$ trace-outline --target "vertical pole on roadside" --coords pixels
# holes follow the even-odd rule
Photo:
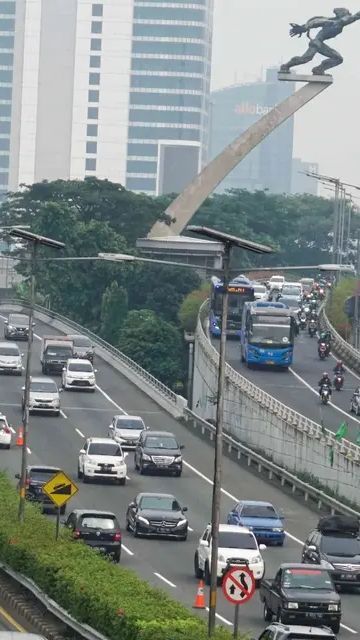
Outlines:
[[[356,278],[357,276],[355,295],[354,323],[354,336],[355,348],[359,350],[359,328],[360,330],[359,323],[359,289],[360,267],[360,232],[358,232],[357,237],[357,257]]]
[[[238,603],[236,606],[235,604],[234,623],[234,628],[233,637],[236,639],[238,637],[239,621],[239,609],[240,607]]]
[[[58,540],[60,527],[60,507],[57,507],[56,514],[56,527],[55,536],[55,540]]]
[[[188,405],[191,411],[192,409],[193,383],[194,367],[194,342],[189,340],[189,347],[188,370],[188,382],[187,395]]]
[[[335,185],[334,210],[333,219],[333,253],[332,260],[335,265],[337,262],[337,258],[338,236],[338,229],[339,207],[339,197],[340,185],[339,180],[335,180]]]

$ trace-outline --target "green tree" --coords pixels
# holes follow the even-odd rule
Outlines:
[[[329,304],[328,303],[327,311],[329,319],[332,324],[344,339],[349,339],[351,330],[350,320],[344,311],[344,305],[347,298],[354,295],[356,287],[356,278],[348,277],[342,279],[332,292]]]
[[[120,334],[121,328],[126,319],[128,311],[128,303],[127,292],[124,288],[119,286],[117,282],[113,281],[105,290],[102,296],[101,311],[100,318],[101,322],[100,329],[100,334],[102,338],[111,343],[114,344],[118,341]]]
[[[185,332],[192,333],[195,331],[200,308],[203,303],[209,296],[209,286],[206,282],[202,287],[191,292],[184,298],[180,307],[178,315],[180,325]]]
[[[165,384],[172,388],[184,378],[183,355],[183,347],[180,333],[174,325],[156,317],[154,312],[146,309],[130,311],[121,331],[118,347],[129,357]]]

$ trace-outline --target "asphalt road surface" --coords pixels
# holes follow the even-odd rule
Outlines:
[[[110,366],[97,357],[96,361],[98,389],[94,394],[83,392],[62,392],[62,417],[30,416],[29,463],[57,465],[70,475],[80,489],[67,508],[95,508],[111,510],[117,514],[123,530],[123,543],[122,564],[131,568],[155,586],[164,588],[171,596],[191,607],[195,596],[197,584],[193,570],[193,559],[198,540],[210,519],[211,508],[213,449],[171,417],[155,403]],[[183,475],[179,478],[156,476],[141,476],[135,471],[132,452],[127,458],[129,478],[125,487],[96,483],[84,485],[77,480],[78,454],[86,436],[106,436],[113,415],[122,412],[141,415],[148,426],[173,431],[180,442],[185,445]],[[284,512],[287,537],[284,548],[272,547],[263,552],[267,577],[273,576],[281,562],[300,561],[301,546],[308,532],[317,522],[318,516],[291,496],[227,459],[224,468],[222,500],[222,521],[226,523],[226,516],[236,500],[241,498],[269,500]],[[137,493],[144,490],[170,492],[176,495],[181,504],[189,508],[190,533],[186,542],[134,538],[125,531],[125,514],[127,505]],[[0,411],[4,412],[14,427],[21,423],[20,399],[24,378],[3,375],[0,379]],[[256,636],[265,626],[261,604],[257,593],[252,600],[240,609],[240,630]],[[343,617],[342,637],[350,637],[360,632],[360,617],[358,613],[360,593],[342,595]],[[317,399],[289,373],[281,374],[274,373],[273,382],[270,386],[270,373],[259,373],[274,395],[280,392],[286,401],[286,394],[279,390],[285,379],[291,381],[291,387],[308,396],[304,403],[317,405]],[[10,451],[0,450],[0,467],[7,470],[12,477],[20,468],[20,452],[14,444]],[[33,375],[41,374],[39,359],[41,335],[54,333],[54,329],[37,321],[32,364]],[[232,628],[234,609],[218,591],[218,623]],[[316,348],[302,338],[310,352]],[[3,317],[0,317],[0,338],[3,332]],[[20,343],[24,354],[27,344]],[[255,379],[259,372],[250,372]],[[235,343],[229,347],[235,353]]]

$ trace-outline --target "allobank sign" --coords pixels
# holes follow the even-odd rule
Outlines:
[[[242,102],[242,103],[235,105],[234,112],[240,115],[263,116],[267,114],[271,111],[273,107],[260,105],[261,104],[253,104],[249,102]]]

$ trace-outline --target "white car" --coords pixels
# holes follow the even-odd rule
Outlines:
[[[267,547],[262,544],[258,545],[257,541],[252,531],[247,528],[234,525],[220,524],[219,529],[219,543],[217,576],[219,581],[222,578],[229,564],[234,565],[239,564],[243,564],[245,560],[253,574],[257,588],[259,586],[265,572],[264,562],[260,552]],[[211,525],[208,525],[200,539],[195,553],[194,562],[194,567],[195,575],[198,579],[204,578],[206,583],[210,585],[211,547]]]
[[[270,278],[270,279],[268,283],[269,285],[270,290],[275,288],[281,290],[283,286],[285,281],[285,277],[283,276],[275,275]]]
[[[86,440],[84,447],[79,451],[78,472],[78,478],[83,480],[84,484],[91,479],[106,479],[113,478],[118,484],[125,485],[127,472],[127,466],[125,462],[125,456],[119,443],[113,440],[108,438],[91,437]]]
[[[141,432],[145,430],[146,428],[144,421],[140,416],[124,415],[115,415],[109,428],[109,437],[114,439],[116,442],[120,443],[123,449],[135,449],[140,436]]]
[[[51,379],[47,377],[31,377],[29,395],[29,413],[34,412],[40,412],[51,413],[57,416],[60,416],[60,398],[58,388],[55,382]],[[22,399],[22,408],[25,409],[25,387],[22,387],[23,394]]]
[[[268,297],[268,293],[267,289],[264,285],[258,284],[254,284],[253,286],[254,290],[254,294],[255,300],[265,301]]]
[[[0,371],[8,373],[12,373],[16,375],[22,375],[23,366],[22,361],[23,354],[20,353],[18,345],[14,342],[9,342],[0,342]]]
[[[86,389],[94,392],[96,387],[96,380],[95,375],[96,371],[90,361],[87,359],[70,358],[67,362],[66,366],[63,368],[62,377],[62,386],[64,390],[73,389]]]
[[[6,416],[2,414],[0,414],[0,447],[8,449],[10,449],[11,444],[12,432],[9,424],[8,424]]]

